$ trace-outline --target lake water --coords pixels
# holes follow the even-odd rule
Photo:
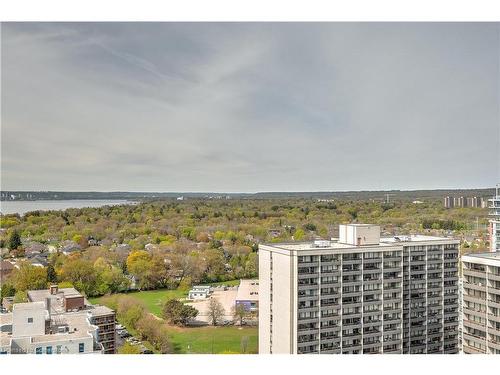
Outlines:
[[[136,204],[138,202],[123,200],[40,200],[36,201],[0,201],[0,212],[3,214],[11,214],[16,213],[23,215],[27,212],[31,211],[42,210],[44,211],[49,210],[64,210],[70,208],[99,207],[107,205]]]

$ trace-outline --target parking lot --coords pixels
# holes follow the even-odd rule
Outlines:
[[[137,346],[142,354],[152,354],[153,352],[145,347],[142,342],[130,334],[121,324],[116,324],[116,347],[119,348],[127,342],[131,345]]]
[[[226,288],[227,290],[223,287],[215,287],[211,297],[219,301],[222,305],[225,313],[222,320],[225,321],[233,321],[232,309],[235,303],[237,292],[237,287],[232,287]],[[199,323],[211,323],[208,313],[209,299],[204,299],[202,300],[195,300],[186,304],[195,307],[199,311],[198,315],[196,319]]]

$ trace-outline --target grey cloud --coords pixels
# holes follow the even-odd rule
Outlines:
[[[227,191],[397,189],[492,186],[499,178],[499,25],[492,23],[400,24],[312,23],[221,23],[3,23],[2,30],[2,189],[193,191]]]

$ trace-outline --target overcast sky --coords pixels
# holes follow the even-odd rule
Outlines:
[[[193,191],[215,191],[222,192],[354,190],[490,187],[500,180],[499,55],[499,24],[341,24],[284,24],[122,23],[2,24],[2,110],[2,190]]]

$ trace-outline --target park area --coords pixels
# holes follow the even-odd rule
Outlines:
[[[221,354],[225,353],[246,354],[254,354],[258,353],[258,328],[254,326],[252,327],[240,327],[231,325],[219,326],[208,326],[184,327],[169,325],[165,324],[165,331],[168,336],[171,348],[171,352],[175,354]],[[116,296],[127,296],[133,298],[142,303],[146,310],[161,319],[161,313],[164,302],[172,298],[181,299],[187,298],[187,290],[163,290],[140,291],[113,295]],[[222,284],[229,287],[238,285],[240,280],[235,280],[222,283],[210,284],[215,287]],[[90,302],[94,304],[105,304],[108,297],[100,297],[98,298],[91,298]],[[200,304],[200,300],[193,305]]]

